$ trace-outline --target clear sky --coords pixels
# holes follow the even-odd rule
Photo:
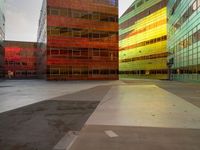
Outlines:
[[[6,0],[6,40],[26,41],[36,41],[37,39],[37,33],[38,23],[40,12],[41,7],[42,3],[43,0]],[[119,0],[119,15],[121,16],[128,7],[132,4],[134,0]]]

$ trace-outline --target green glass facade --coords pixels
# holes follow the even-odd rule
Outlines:
[[[170,65],[171,63],[171,78],[174,80],[195,81],[200,81],[200,0],[169,0],[168,5],[168,50],[170,54],[169,58],[168,59]]]
[[[4,66],[3,68],[4,64],[4,52],[3,45],[3,41],[5,38],[5,23],[4,8],[5,0],[0,0],[0,78],[4,76]]]

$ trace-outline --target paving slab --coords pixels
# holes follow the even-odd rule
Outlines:
[[[171,93],[168,92],[160,88],[155,85],[122,85],[118,86],[113,86],[111,89],[98,106],[94,113],[91,116],[86,123],[88,125],[104,125],[127,126],[133,126],[156,127],[175,128],[179,128],[200,129],[200,108]]]
[[[152,85],[152,84],[156,85],[161,88],[162,88],[167,91],[176,95],[193,104],[199,107],[200,109],[200,84],[198,83],[185,82],[173,81],[169,81],[161,80],[163,81],[157,80],[142,80],[128,79],[130,80],[124,79],[123,82],[128,85]]]
[[[56,97],[62,97],[65,95],[72,94],[80,91],[85,90],[96,87],[97,86],[102,86],[120,84],[124,84],[120,81],[65,81],[53,81],[33,80],[8,80],[6,81],[0,82],[0,113],[4,112],[18,108],[32,104],[39,102],[44,101],[48,99],[52,99]]]
[[[98,126],[88,125],[90,126],[85,126],[82,130],[80,135],[72,146],[70,150],[200,150],[200,143],[199,141],[200,137],[200,130],[194,129],[189,129],[167,128],[160,128],[144,127],[110,126]],[[115,132],[119,137],[111,138],[105,134],[105,130],[111,130]]]
[[[14,110],[6,112],[0,114],[0,150],[52,150],[57,143],[64,137],[67,132],[72,130],[76,131],[80,131],[83,126],[88,118],[97,106],[99,102],[90,101],[86,102],[80,101],[54,101],[45,101],[34,104],[27,106]]]
[[[113,86],[109,85],[103,85],[105,86],[101,85],[103,86],[97,86],[92,88],[81,90],[81,91],[70,94],[66,94],[61,96],[52,98],[51,100],[55,100],[70,101],[101,101],[107,93],[111,88]]]

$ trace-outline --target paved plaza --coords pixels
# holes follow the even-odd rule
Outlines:
[[[0,82],[0,149],[5,150],[47,150],[47,149],[60,150],[117,150],[158,150],[162,149],[167,150],[200,150],[200,84],[171,81],[149,80],[128,80],[124,79],[119,81],[71,81],[65,82],[55,81],[51,82],[36,80],[12,80]],[[70,141],[71,137],[67,135],[72,131],[78,132],[77,137]]]

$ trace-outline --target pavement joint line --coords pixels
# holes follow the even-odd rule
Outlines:
[[[111,98],[113,97],[110,97],[106,99],[101,102],[100,105],[102,105],[107,102],[113,99]]]
[[[191,97],[189,98],[196,99],[200,99],[200,96],[196,96],[198,97]]]
[[[71,131],[67,132],[67,134],[64,134],[66,135],[62,137],[58,143],[54,146],[53,150],[68,150],[70,149],[72,145],[75,141],[79,134],[79,132],[77,131]]]
[[[114,132],[115,131],[110,130],[105,130],[105,132],[104,130],[105,134],[111,138],[115,138],[120,136],[118,135]]]

